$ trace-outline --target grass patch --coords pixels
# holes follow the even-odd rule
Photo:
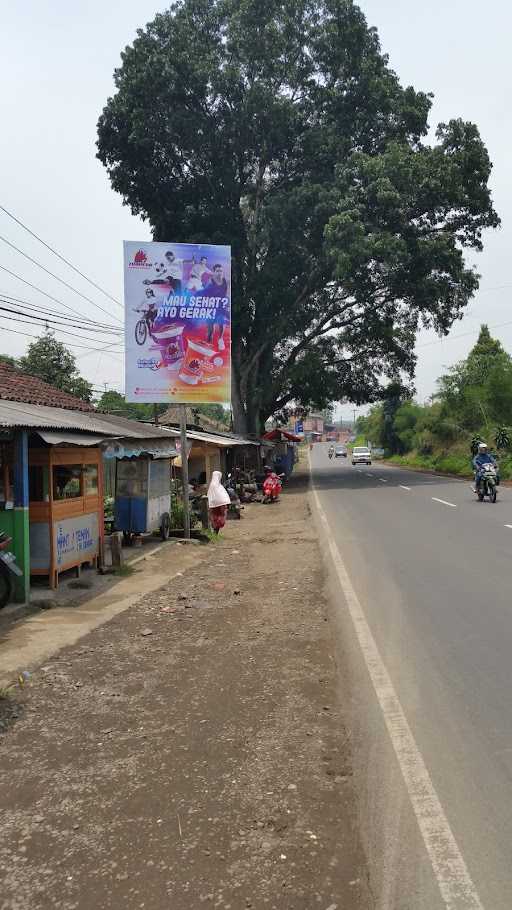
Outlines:
[[[468,477],[472,476],[471,462],[470,458],[457,453],[445,452],[436,453],[432,455],[421,455],[416,452],[410,452],[403,456],[395,455],[387,459],[391,463],[396,465],[450,474],[464,477]]]
[[[129,563],[125,563],[125,564],[118,566],[113,569],[113,573],[117,577],[129,577],[133,575],[136,571],[135,567],[131,566]]]

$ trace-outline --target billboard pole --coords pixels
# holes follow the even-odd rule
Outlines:
[[[188,468],[187,445],[187,410],[185,404],[179,404],[180,425],[181,439],[181,456],[183,495],[184,535],[185,539],[190,539],[190,512],[189,487]]]

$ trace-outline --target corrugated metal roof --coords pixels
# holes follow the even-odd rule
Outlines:
[[[79,430],[104,436],[112,436],[143,439],[152,438],[166,438],[179,436],[179,432],[167,428],[139,422],[107,414],[99,414],[95,412],[83,412],[31,404],[21,402],[0,400],[0,427],[10,428]]]
[[[38,434],[44,441],[50,445],[67,445],[90,446],[98,446],[106,437],[88,433],[60,431],[51,431],[38,429]]]
[[[202,441],[216,445],[222,448],[228,448],[236,446],[245,446],[247,445],[258,446],[261,444],[253,440],[249,440],[242,437],[238,437],[234,435],[210,433],[192,430],[187,430],[187,438],[198,441]]]

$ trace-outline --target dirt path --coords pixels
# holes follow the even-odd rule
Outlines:
[[[205,560],[181,579],[181,592],[175,580],[68,648],[37,671],[13,713],[19,713],[0,741],[0,907],[4,910],[123,908],[190,910],[197,907],[366,910],[370,907],[363,859],[358,839],[348,740],[338,695],[328,605],[324,597],[322,564],[306,499],[306,479],[304,474],[290,484],[279,506],[250,505],[241,523],[230,523],[223,538],[209,549]]]

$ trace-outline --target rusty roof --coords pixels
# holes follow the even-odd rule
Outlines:
[[[6,363],[0,362],[0,400],[22,402],[34,405],[38,405],[84,412],[94,412],[94,406],[72,395],[55,388],[37,377],[32,376]]]

